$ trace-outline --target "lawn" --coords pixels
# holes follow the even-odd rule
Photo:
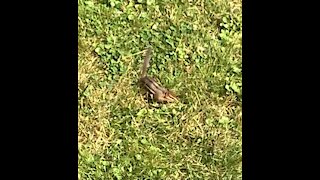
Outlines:
[[[78,149],[78,179],[216,179],[242,179],[242,0],[236,0],[139,0],[135,1],[129,0],[78,0]],[[179,96],[179,102],[162,104],[146,100],[137,84],[143,59],[143,52],[148,45],[152,45],[153,53],[148,74],[159,79],[164,86],[174,91]]]

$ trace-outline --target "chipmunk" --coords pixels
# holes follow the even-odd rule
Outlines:
[[[147,76],[147,69],[149,66],[149,62],[151,58],[151,54],[152,52],[151,47],[148,47],[145,55],[144,61],[141,72],[140,82],[144,87],[153,97],[157,102],[173,102],[177,100],[178,100],[174,93],[169,90],[165,88],[160,86],[155,80],[156,79]]]

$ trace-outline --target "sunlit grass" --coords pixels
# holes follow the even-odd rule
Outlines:
[[[229,1],[225,0],[211,1],[105,1],[95,0],[87,1],[79,0],[79,42],[78,79],[79,123],[78,128],[79,156],[79,179],[238,179],[242,179],[242,92],[241,88],[242,78],[241,72],[242,66],[242,19],[241,0]],[[181,102],[162,104],[146,101],[137,84],[141,67],[143,50],[151,43],[154,51],[149,74],[158,78],[162,84],[176,92]]]

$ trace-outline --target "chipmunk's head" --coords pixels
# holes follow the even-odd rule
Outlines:
[[[176,96],[174,92],[173,94],[173,92],[168,90],[165,94],[165,96],[164,97],[167,102],[173,102],[178,100],[177,96]]]
[[[177,97],[168,91],[164,93],[156,93],[154,96],[154,97],[157,102],[164,103],[174,102],[174,101],[178,100]]]

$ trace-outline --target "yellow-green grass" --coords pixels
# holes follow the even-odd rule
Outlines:
[[[134,1],[79,0],[79,11],[78,22],[79,26],[78,95],[78,111],[79,179],[242,179],[242,73],[242,14],[241,0],[191,1],[182,0]],[[148,102],[137,84],[143,59],[143,50],[150,44],[154,48],[149,74],[158,78],[163,85],[173,90],[181,98],[178,103],[160,104],[153,102]]]

